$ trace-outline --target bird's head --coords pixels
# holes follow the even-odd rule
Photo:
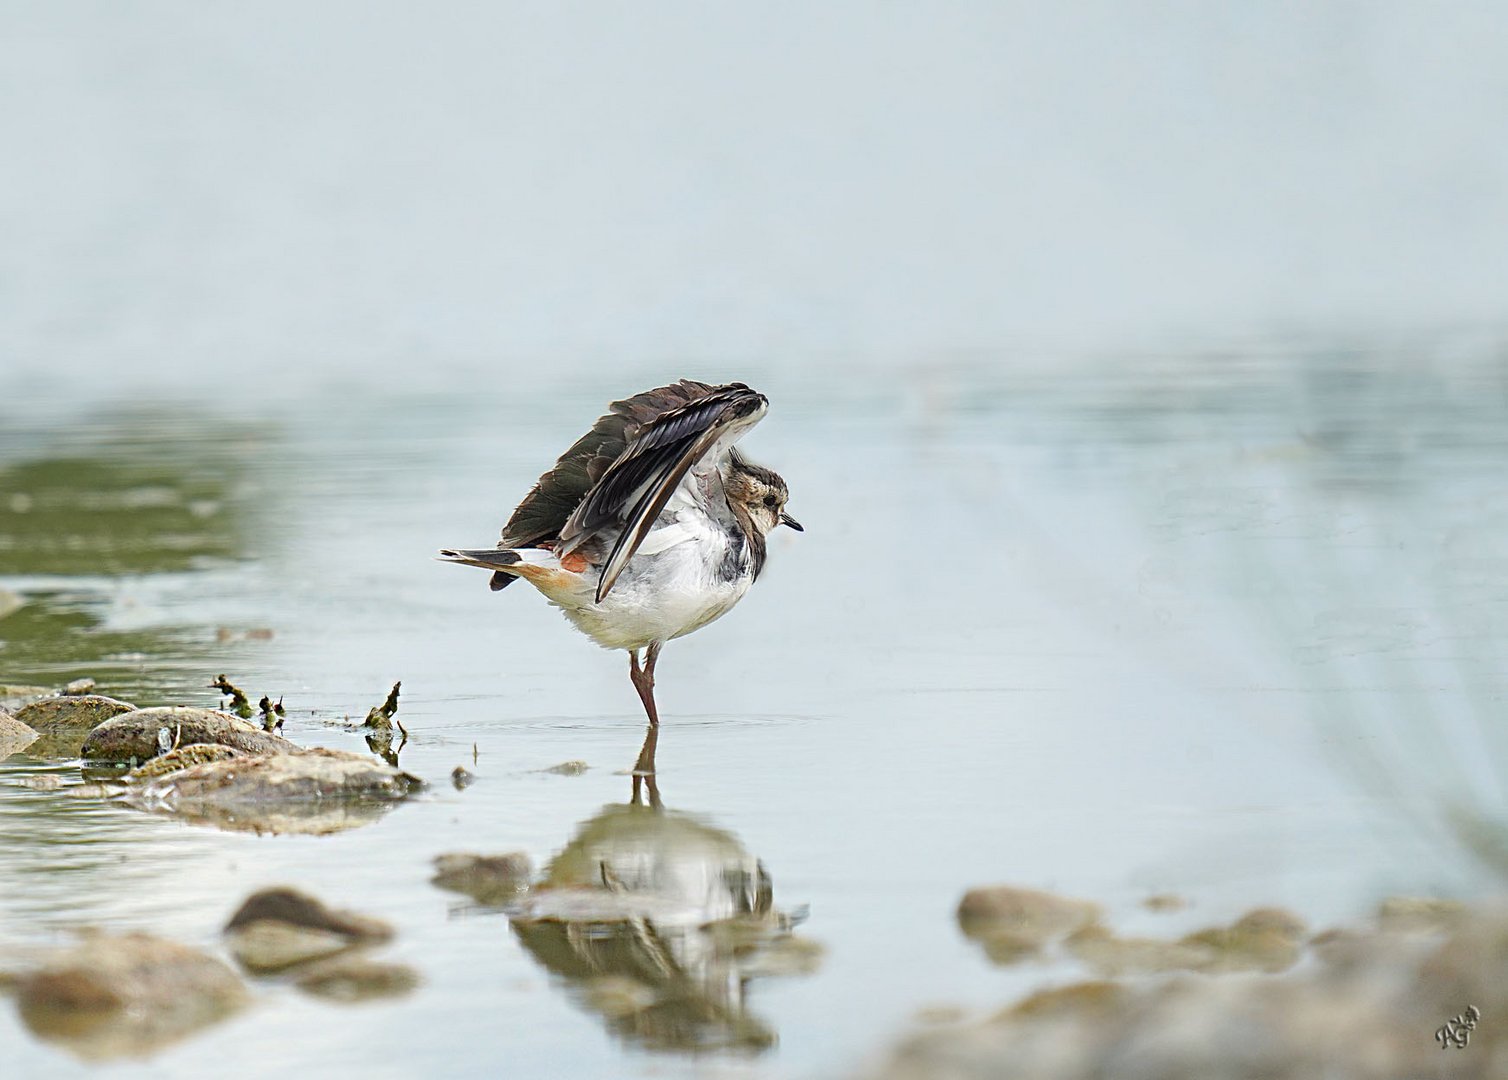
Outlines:
[[[797,531],[804,531],[802,526],[784,510],[788,495],[787,485],[779,475],[770,469],[750,463],[735,451],[729,455],[729,465],[724,478],[725,491],[729,500],[742,506],[752,523],[762,535],[766,535],[780,525],[786,525]]]

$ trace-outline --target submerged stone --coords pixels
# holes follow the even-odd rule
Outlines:
[[[359,945],[388,941],[394,934],[392,926],[384,921],[352,912],[331,908],[315,897],[291,888],[281,887],[261,890],[246,899],[223,929],[230,950],[244,969],[258,973],[271,973],[327,957]]]
[[[529,857],[520,851],[490,856],[467,853],[448,853],[437,856],[433,861],[437,872],[430,882],[437,887],[466,895],[480,904],[492,906],[501,905],[516,899],[529,890],[532,867]]]
[[[1071,955],[1102,975],[1127,975],[1203,969],[1212,963],[1216,955],[1213,949],[1204,945],[1145,938],[1118,937],[1103,926],[1095,925],[1077,931],[1066,939],[1065,945]]]
[[[1254,971],[1279,972],[1291,967],[1298,959],[1305,939],[1305,924],[1295,915],[1280,908],[1259,908],[1250,912],[1229,926],[1208,928],[1185,936],[1179,944],[1207,949],[1211,954],[1201,969],[1208,971]]]
[[[1508,1034],[1491,1019],[1508,1015],[1508,912],[1465,910],[1437,941],[1426,935],[1383,932],[1368,927],[1327,931],[1314,941],[1321,960],[1281,974],[1213,978],[1181,974],[1159,979],[1087,982],[1035,992],[986,1021],[915,1033],[899,1043],[885,1061],[858,1074],[871,1080],[1097,1080],[1310,1080],[1387,1080],[1448,1075],[1455,1080],[1490,1080],[1507,1074]],[[1259,909],[1221,931],[1290,937],[1298,932],[1299,920],[1281,909]]]
[[[0,709],[15,711],[38,700],[54,696],[56,692],[53,688],[37,686],[13,684],[0,684]]]
[[[89,761],[144,762],[174,747],[195,744],[220,744],[256,755],[297,753],[300,748],[289,740],[267,733],[251,722],[224,712],[191,707],[172,706],[137,710],[108,719],[89,733],[82,746],[82,756]]]
[[[273,920],[261,920],[229,930],[225,934],[227,947],[243,969],[256,974],[269,974],[330,956],[354,947],[351,939],[335,932]]]
[[[1391,897],[1382,901],[1377,911],[1378,923],[1383,930],[1405,932],[1437,932],[1447,930],[1461,922],[1469,913],[1467,906],[1460,901],[1440,898]]]
[[[541,771],[548,774],[571,776],[576,776],[584,774],[590,768],[586,762],[578,760],[570,760],[542,770]]]
[[[979,942],[996,963],[1010,963],[1036,952],[1050,942],[1096,922],[1100,916],[1100,907],[1092,902],[1059,896],[1041,891],[1002,885],[970,889],[961,900],[957,913],[959,924],[965,935]]]
[[[245,988],[233,971],[221,961],[198,950],[138,932],[124,935],[91,935],[74,948],[62,951],[16,982],[16,995],[22,1019],[36,1036],[65,1045],[83,1058],[96,1059],[147,1054],[236,1012],[247,1000]]]
[[[421,978],[413,968],[403,964],[378,962],[357,954],[348,954],[334,957],[314,964],[296,980],[296,986],[304,992],[320,998],[348,1003],[406,995],[421,985]]]

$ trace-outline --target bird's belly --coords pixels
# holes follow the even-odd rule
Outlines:
[[[717,619],[731,609],[746,592],[752,579],[751,574],[725,579],[712,570],[697,546],[688,543],[649,557],[636,557],[601,603],[561,604],[563,611],[574,624],[604,648],[641,649],[653,641],[666,641],[689,633]]]

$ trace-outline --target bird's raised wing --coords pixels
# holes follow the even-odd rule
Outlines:
[[[625,429],[627,444],[595,482],[561,527],[559,552],[566,555],[608,527],[622,526],[621,532],[602,571],[595,597],[599,602],[606,596],[687,472],[711,452],[728,446],[762,418],[767,408],[767,398],[739,382],[714,387],[685,381],[613,405],[614,412],[645,414],[658,394],[661,411],[634,423],[632,431]]]

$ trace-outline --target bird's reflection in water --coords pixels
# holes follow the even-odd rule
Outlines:
[[[794,920],[774,907],[771,879],[762,864],[733,835],[689,815],[663,808],[654,773],[655,728],[651,728],[635,771],[632,802],[610,806],[582,824],[569,844],[550,862],[534,892],[510,914],[511,925],[527,949],[550,971],[571,981],[577,997],[624,1037],[655,1049],[691,1051],[724,1049],[758,1052],[775,1045],[775,1031],[745,1008],[748,983],[761,975],[808,973],[816,966],[817,946],[790,933]]]

